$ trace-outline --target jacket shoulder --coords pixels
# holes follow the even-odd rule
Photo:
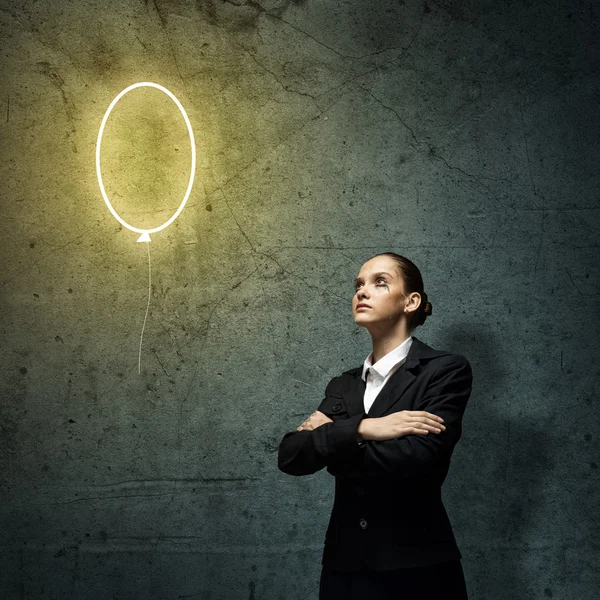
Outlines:
[[[361,364],[360,366],[352,368],[348,370],[343,372],[342,375],[338,376],[340,379],[344,377],[344,375],[349,375],[353,376],[361,372],[363,367]]]
[[[340,395],[354,382],[356,377],[360,377],[362,370],[362,364],[360,367],[356,367],[343,372],[342,374],[334,376],[328,383],[326,387],[326,396],[333,395]]]
[[[437,372],[441,377],[450,372],[465,372],[472,378],[472,368],[468,359],[462,354],[449,352],[429,360],[427,364],[423,365],[425,370],[431,372],[435,378]]]
[[[444,364],[464,365],[470,367],[470,363],[468,359],[464,355],[457,353],[450,353],[450,352],[439,358],[444,359]]]

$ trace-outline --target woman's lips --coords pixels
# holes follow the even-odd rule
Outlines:
[[[364,310],[369,309],[372,307],[364,306],[358,306],[356,310],[358,311],[360,310]]]

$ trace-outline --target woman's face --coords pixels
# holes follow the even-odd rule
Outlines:
[[[405,314],[404,310],[415,299],[405,297],[403,281],[397,271],[396,264],[392,258],[385,256],[377,256],[364,263],[355,281],[355,293],[352,299],[352,307],[354,319],[357,324],[367,327],[372,324],[389,324],[395,322]],[[360,304],[365,304],[368,308],[361,308]],[[417,298],[421,297],[417,293]]]

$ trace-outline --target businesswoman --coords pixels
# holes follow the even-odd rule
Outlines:
[[[285,473],[297,476],[312,474],[325,467],[335,478],[335,498],[324,542],[319,600],[467,600],[467,594],[460,553],[441,496],[441,488],[448,471],[452,452],[462,433],[462,419],[472,388],[472,370],[465,356],[434,349],[413,335],[414,329],[423,324],[432,311],[419,269],[407,258],[391,252],[376,255],[363,264],[356,279],[352,307],[355,324],[366,328],[372,337],[372,351],[362,365],[333,378],[326,387],[325,396],[318,408],[296,430],[285,434],[279,445],[278,466]]]

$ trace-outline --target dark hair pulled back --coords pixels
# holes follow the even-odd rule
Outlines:
[[[428,300],[425,292],[421,273],[417,266],[409,259],[393,252],[384,252],[374,256],[389,256],[395,261],[397,269],[404,283],[404,290],[406,294],[416,292],[420,294],[421,298],[421,302],[417,310],[412,313],[409,322],[409,329],[413,329],[424,324],[427,317],[432,314],[432,305]]]

